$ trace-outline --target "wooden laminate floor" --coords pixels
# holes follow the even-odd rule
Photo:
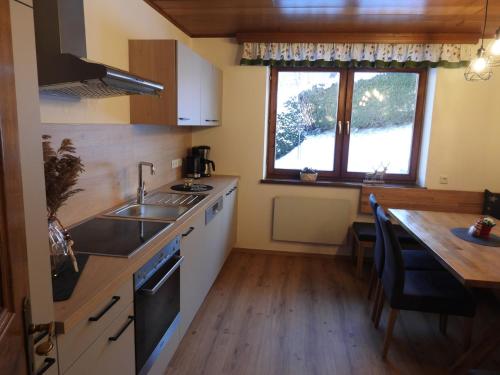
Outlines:
[[[396,324],[394,338],[387,362],[380,357],[387,312],[382,317],[381,327],[377,330],[372,325],[369,316],[370,305],[366,299],[367,283],[355,278],[352,263],[348,259],[233,252],[229,258],[186,334],[168,368],[167,375],[216,375],[220,374],[257,375],[360,374],[445,374],[448,368],[461,352],[461,318],[449,317],[448,336],[440,335],[438,328],[438,315],[402,311]],[[494,366],[499,364],[496,356],[488,362]]]

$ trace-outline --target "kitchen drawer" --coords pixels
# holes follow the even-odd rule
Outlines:
[[[123,285],[105,301],[91,314],[80,322],[68,333],[57,336],[57,340],[59,359],[59,365],[62,372],[65,372],[78,358],[102,333],[114,320],[133,300],[133,290],[132,279]]]
[[[135,369],[134,327],[133,318],[133,303],[130,303],[127,308],[118,315],[110,325],[65,373],[69,375],[111,375],[115,374],[124,375],[135,375]]]

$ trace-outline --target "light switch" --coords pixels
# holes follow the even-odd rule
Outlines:
[[[172,160],[171,164],[171,168],[173,169],[178,168],[182,166],[182,159],[178,158],[180,159],[176,159]]]

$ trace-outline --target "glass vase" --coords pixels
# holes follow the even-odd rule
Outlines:
[[[69,255],[68,243],[66,239],[66,231],[60,223],[57,218],[49,218],[48,223],[48,229],[50,250],[51,270],[52,277],[57,277],[60,273],[64,267],[65,263],[68,261]]]

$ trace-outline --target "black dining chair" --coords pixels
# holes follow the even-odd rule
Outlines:
[[[380,279],[382,275],[384,263],[384,243],[381,228],[377,216],[377,209],[379,205],[374,194],[370,194],[369,200],[373,213],[376,230],[376,239],[374,249],[374,261],[369,282],[368,299],[370,299],[373,291],[375,288],[375,301],[372,312],[372,320],[376,321],[375,318],[377,302],[380,298],[381,287],[380,286]],[[405,269],[416,270],[423,269],[444,270],[437,260],[422,247],[411,243],[402,243],[403,248],[402,253]],[[401,243],[401,237],[397,236],[399,242]]]
[[[472,329],[472,318],[475,314],[476,305],[473,295],[448,272],[432,270],[405,270],[401,247],[395,235],[392,224],[382,208],[377,207],[377,216],[384,240],[384,247],[385,251],[384,264],[381,280],[383,290],[382,297],[387,299],[390,309],[382,353],[383,358],[386,358],[393,332],[394,326],[400,310],[418,311],[446,315],[454,315],[466,317],[465,321],[464,339],[466,349],[470,344]]]

